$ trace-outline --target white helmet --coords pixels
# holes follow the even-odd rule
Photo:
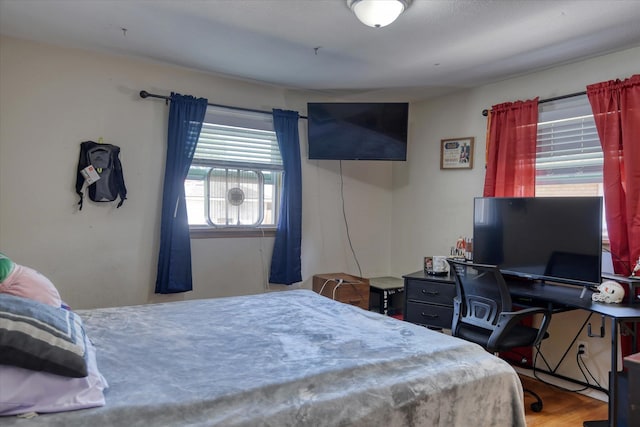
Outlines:
[[[618,283],[610,280],[606,280],[597,287],[598,292],[592,293],[592,301],[610,303],[619,303],[623,300],[625,295],[625,291],[623,287]]]

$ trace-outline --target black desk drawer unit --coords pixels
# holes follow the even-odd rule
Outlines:
[[[407,308],[405,313],[404,320],[413,323],[430,327],[450,329],[452,321],[453,311],[452,307],[441,306],[414,302],[407,302]]]
[[[456,294],[454,282],[450,276],[432,276],[426,275],[421,271],[409,275],[403,276],[405,281],[405,303],[404,320],[417,324],[437,328],[443,328],[450,329],[452,321],[453,311],[453,299]]]

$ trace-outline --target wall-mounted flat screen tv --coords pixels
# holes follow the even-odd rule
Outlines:
[[[408,125],[408,103],[308,103],[307,115],[308,119],[308,158],[323,160],[374,160],[405,161],[407,153]]]
[[[474,199],[473,252],[474,263],[497,265],[503,273],[527,278],[553,281],[568,284],[591,286],[601,284],[602,230],[602,217],[603,201],[601,197],[532,197],[528,198],[478,198]]]

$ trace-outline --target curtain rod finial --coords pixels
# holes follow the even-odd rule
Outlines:
[[[482,115],[486,117],[488,116],[488,111],[489,110],[485,109],[482,111]]]
[[[139,96],[142,98],[147,98],[149,95],[147,91],[142,90],[142,91],[139,92]]]

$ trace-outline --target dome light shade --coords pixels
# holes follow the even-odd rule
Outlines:
[[[360,21],[366,25],[371,27],[378,28],[386,26],[395,21],[404,10],[408,7],[411,0],[347,0],[348,5]]]

